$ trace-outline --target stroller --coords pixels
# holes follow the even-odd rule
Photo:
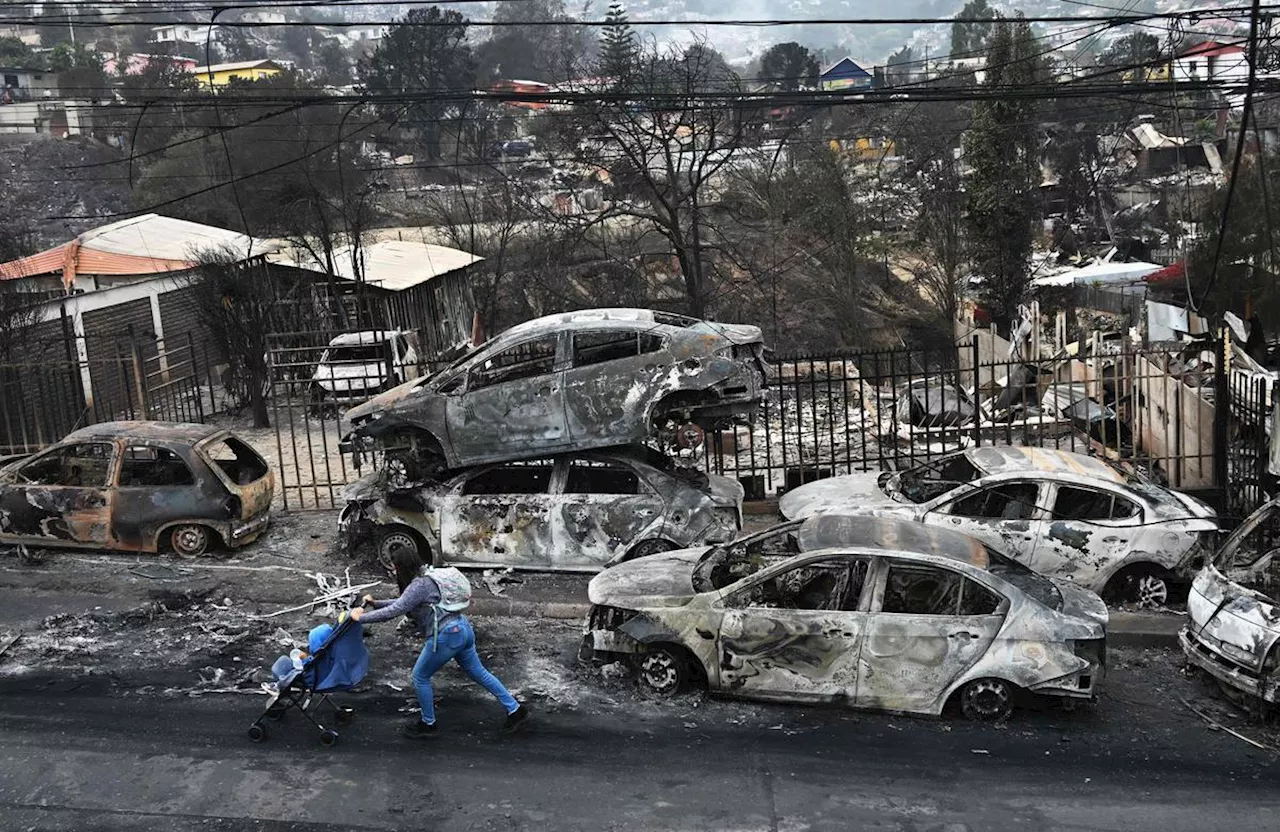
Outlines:
[[[279,679],[274,687],[267,686],[271,696],[266,709],[249,727],[248,736],[254,743],[267,739],[268,731],[264,720],[278,721],[291,709],[296,707],[320,732],[320,742],[327,747],[335,745],[339,738],[338,732],[321,724],[309,711],[319,701],[333,708],[335,721],[340,724],[349,723],[354,717],[354,709],[333,703],[328,694],[350,689],[361,682],[367,674],[370,656],[363,642],[362,625],[344,613],[335,625],[322,625],[311,632],[310,652],[301,669],[296,669]]]

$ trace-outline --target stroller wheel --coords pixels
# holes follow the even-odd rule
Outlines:
[[[260,724],[256,723],[249,727],[248,731],[248,735],[251,740],[256,743],[261,742],[267,738],[268,734],[266,727]]]
[[[320,740],[321,744],[327,747],[331,747],[337,744],[339,737],[338,733],[333,730],[325,730],[320,735]]]
[[[353,721],[355,717],[354,709],[345,707],[339,707],[335,712],[335,720],[341,724],[347,724]]]
[[[288,708],[282,705],[274,704],[266,710],[265,714],[266,718],[272,721],[278,721],[283,718]]]

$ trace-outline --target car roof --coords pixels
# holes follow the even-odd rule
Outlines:
[[[111,439],[120,438],[193,444],[213,435],[223,432],[223,428],[197,423],[179,423],[135,420],[127,421],[105,422],[82,428],[67,435],[62,441],[86,441],[96,439]]]
[[[1125,478],[1112,467],[1095,458],[1060,450],[1045,448],[1002,446],[985,446],[965,451],[966,456],[973,465],[985,474],[1016,473],[1072,474],[1109,481],[1116,484],[1125,484]]]
[[[655,316],[660,314],[692,325],[698,323],[698,319],[646,309],[621,307],[582,310],[545,316],[518,324],[499,334],[494,341],[506,341],[540,333],[552,333],[567,329],[573,330],[605,326],[625,326],[639,323],[656,327],[665,325],[657,323]]]
[[[333,347],[338,346],[371,345],[382,343],[388,340],[393,336],[403,334],[402,330],[378,330],[376,331],[363,331],[347,333],[343,333],[335,337],[329,342],[328,346]]]
[[[800,526],[797,537],[802,551],[853,547],[890,552],[911,552],[947,558],[985,570],[988,565],[986,550],[981,542],[960,532],[916,522],[886,517],[858,516],[824,513],[807,518]]]

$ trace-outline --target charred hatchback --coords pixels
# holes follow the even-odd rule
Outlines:
[[[742,485],[730,479],[680,468],[658,452],[642,447],[477,467],[441,483],[396,488],[385,472],[369,475],[344,492],[348,502],[340,518],[342,535],[349,551],[369,539],[375,540],[380,560],[386,561],[397,547],[413,548],[436,563],[580,571],[594,571],[619,561],[683,547],[733,539],[741,527]]]
[[[936,715],[952,704],[973,719],[1002,719],[1024,692],[1071,700],[1091,699],[1105,669],[1106,608],[1096,595],[1074,584],[1037,575],[960,533],[897,519],[825,515],[787,524],[725,546],[657,555],[642,563],[619,564],[594,578],[588,589],[592,604],[583,647],[596,660],[634,655],[641,684],[655,694],[672,694],[695,680],[718,692],[759,699],[837,702],[856,707]]]
[[[255,540],[268,525],[275,479],[262,457],[232,433],[205,425],[150,422],[101,423],[75,432],[48,449],[0,468],[0,542],[152,552],[167,548],[183,556],[197,556],[220,544],[235,548]]]
[[[505,332],[437,374],[399,386],[346,413],[354,428],[346,447],[358,451],[377,445],[411,481],[441,468],[456,469],[495,462],[640,443],[657,436],[668,444],[698,445],[703,431],[753,418],[761,400],[764,375],[762,336],[758,327],[715,323],[644,309],[599,309],[555,315],[523,323]]]

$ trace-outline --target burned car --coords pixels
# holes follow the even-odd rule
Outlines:
[[[1043,575],[1069,578],[1111,600],[1158,606],[1167,603],[1177,582],[1184,587],[1214,547],[1218,530],[1215,511],[1196,499],[1123,474],[1098,459],[1053,449],[987,446],[954,453],[904,471],[839,476],[806,484],[783,496],[779,505],[784,518],[804,518],[823,511],[901,517],[970,534]]]
[[[1227,692],[1248,697],[1255,704],[1280,705],[1280,500],[1272,500],[1250,516],[1233,533],[1196,577],[1187,602],[1188,622],[1178,638],[1189,662],[1218,680]]]
[[[228,431],[206,425],[153,422],[115,422],[95,425],[75,431],[48,449],[0,468],[0,542],[147,552],[167,549],[184,556],[197,556],[220,544],[234,549],[254,541],[268,525],[275,478],[265,461],[249,445]]]
[[[509,329],[439,373],[394,388],[347,412],[354,429],[343,445],[357,454],[372,445],[388,453],[389,463],[412,481],[441,468],[452,469],[576,450],[589,450],[643,442],[657,435],[669,444],[700,445],[703,431],[751,420],[761,402],[764,373],[762,335],[758,327],[713,323],[656,311],[636,309],[601,309],[555,315],[533,320]]]
[[[379,559],[386,562],[397,547],[413,548],[433,563],[582,571],[595,571],[616,562],[701,543],[731,540],[741,528],[743,488],[736,480],[681,469],[663,455],[644,446],[601,452],[565,455],[544,460],[516,461],[471,469],[443,483],[396,487],[384,471],[367,476],[343,492],[348,502],[340,517],[341,536],[349,552],[370,538],[375,541]]]
[[[1039,576],[961,533],[902,520],[827,514],[788,524],[725,546],[659,554],[638,563],[623,563],[596,576],[589,585],[591,606],[583,642],[583,657],[606,661],[633,656],[642,688],[667,696],[696,681],[715,691],[742,697],[791,701],[831,701],[861,708],[936,715],[952,704],[973,719],[1003,719],[1023,691],[1075,701],[1092,699],[1105,669],[1106,607],[1096,595],[1068,581]]]

